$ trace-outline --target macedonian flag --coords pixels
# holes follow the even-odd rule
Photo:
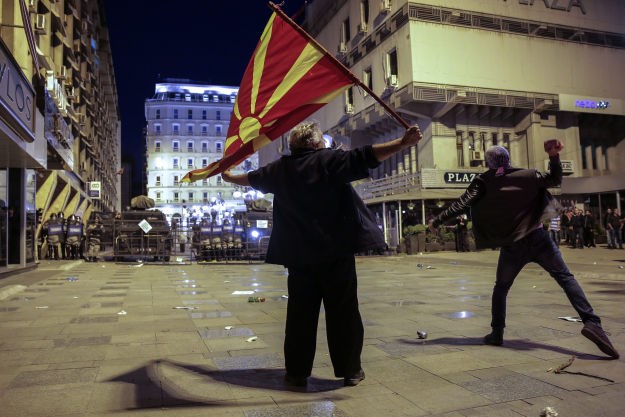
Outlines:
[[[331,56],[280,10],[276,8],[264,30],[257,46],[244,74],[233,110],[227,135],[223,158],[201,169],[188,172],[182,180],[188,182],[200,180],[220,173],[242,162],[263,146],[278,138],[298,123],[335,98],[355,82],[353,75],[341,68],[341,64]]]

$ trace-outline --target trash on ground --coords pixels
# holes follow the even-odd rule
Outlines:
[[[191,310],[197,309],[199,307],[193,306],[177,306],[172,308],[174,309]]]
[[[253,291],[243,290],[243,291],[237,290],[232,293],[232,295],[248,295],[256,293]]]
[[[78,277],[74,276],[70,276],[65,279],[70,282],[74,282],[78,281]]]
[[[545,372],[552,372],[558,374],[562,371],[567,368],[573,363],[576,358],[575,356],[572,356],[567,362],[563,363],[556,367],[552,367],[546,370],[548,371]]]
[[[290,298],[289,297],[288,295],[282,295],[281,298],[286,299]]]
[[[572,322],[582,322],[581,318],[577,317],[567,316],[558,317],[558,319],[559,319]]]
[[[47,306],[37,306],[34,308],[39,309],[47,309],[50,307],[46,305]]]
[[[248,300],[248,302],[264,302],[267,300],[263,297],[249,297]]]
[[[428,335],[428,333],[426,331],[422,330],[418,330],[417,333],[418,338],[421,339],[426,339]]]
[[[555,408],[551,407],[545,407],[541,412],[540,417],[556,417],[559,415]]]
[[[532,288],[537,288],[537,286],[535,285],[533,285]]]
[[[451,260],[450,265],[458,265],[458,262],[454,261],[452,261]]]
[[[224,329],[226,330],[230,330],[234,328],[234,326],[225,326]]]
[[[225,280],[224,283],[229,283],[232,281],[228,280]]]
[[[258,337],[256,336],[251,336],[253,337],[248,337],[250,338],[246,339],[246,342],[253,342],[258,340]]]
[[[74,299],[78,299],[80,297],[76,296],[73,296]]]
[[[624,267],[621,265],[618,266],[619,269],[623,269]]]
[[[125,310],[121,310],[116,314],[121,315],[127,315],[127,312]]]
[[[140,264],[135,265],[132,267],[138,267],[136,268],[141,267],[142,267],[145,265],[142,263]]]

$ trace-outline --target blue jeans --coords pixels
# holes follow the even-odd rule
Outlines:
[[[564,262],[560,252],[547,232],[541,228],[532,232],[525,237],[507,246],[501,248],[497,267],[496,280],[492,296],[492,318],[491,327],[496,328],[504,328],[506,315],[506,297],[517,275],[527,263],[534,262],[539,265],[552,276],[564,291],[570,302],[584,323],[591,322],[601,325],[600,318],[595,314],[582,289]]]

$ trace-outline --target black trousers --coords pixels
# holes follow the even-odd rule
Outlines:
[[[323,302],[325,313],[327,338],[330,356],[336,377],[349,377],[357,373],[361,367],[360,358],[363,344],[364,330],[358,307],[355,260],[353,256],[329,262],[300,268],[289,267],[288,286],[289,297],[288,302],[284,349],[286,372],[293,377],[307,377],[311,375],[316,348],[317,328],[321,303]]]

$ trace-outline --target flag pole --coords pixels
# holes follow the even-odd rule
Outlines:
[[[270,1],[268,6],[279,15],[294,29],[308,40],[312,44],[317,48],[343,72],[345,76],[359,86],[370,95],[400,124],[407,129],[411,126],[406,121],[366,85],[357,77],[342,63],[335,57],[324,47],[320,44],[295,22],[289,17],[274,3]]]

